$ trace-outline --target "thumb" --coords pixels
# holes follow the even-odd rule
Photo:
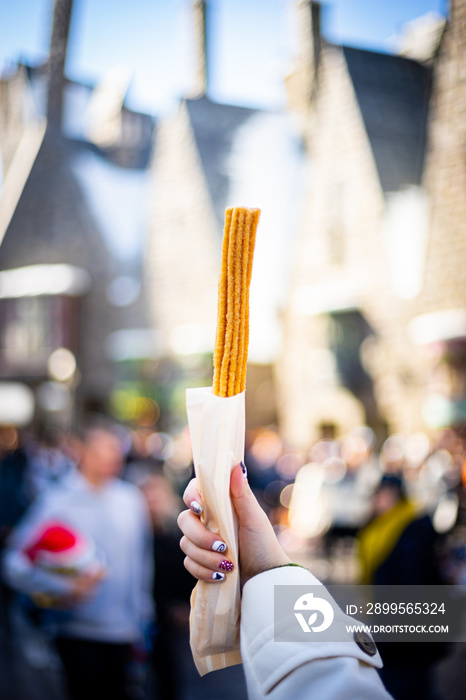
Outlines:
[[[246,528],[258,526],[263,520],[265,514],[262,509],[252,491],[240,464],[233,468],[231,475],[230,490],[234,506],[238,517],[239,525]]]
[[[250,487],[247,480],[243,475],[241,465],[236,465],[231,473],[230,490],[234,507],[238,516],[239,536],[240,573],[242,585],[253,576],[269,569],[289,563],[289,559],[279,544],[272,526],[266,514],[259,504]]]

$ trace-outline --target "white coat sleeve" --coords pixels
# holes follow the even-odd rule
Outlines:
[[[336,700],[390,700],[391,696],[385,689],[376,671],[383,664],[378,652],[371,656],[354,642],[274,642],[274,585],[322,585],[309,571],[298,567],[280,567],[255,576],[246,583],[243,591],[241,615],[241,651],[248,690],[249,700],[260,700],[266,698],[270,700]],[[336,615],[337,624],[355,624],[355,619],[347,617],[340,609]]]

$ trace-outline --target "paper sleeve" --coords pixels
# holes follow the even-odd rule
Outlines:
[[[244,459],[245,419],[245,392],[224,399],[212,394],[212,388],[187,389],[187,409],[195,469],[204,509],[201,519],[208,529],[216,534],[227,544],[226,557],[234,563],[234,570],[227,574],[224,581],[217,583],[198,582],[191,596],[190,642],[194,660],[200,675],[229,666],[241,663],[239,634],[240,620],[240,590],[238,556],[238,531],[236,515],[230,499],[230,475],[232,468]]]

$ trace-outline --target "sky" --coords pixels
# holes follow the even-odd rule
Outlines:
[[[74,0],[70,41],[66,69],[68,77],[93,83],[103,78],[109,70],[117,66],[129,71],[132,76],[128,97],[129,107],[161,115],[173,108],[179,96],[188,94],[193,82],[193,49],[191,25],[191,0]],[[279,110],[285,103],[284,79],[296,51],[296,37],[294,9],[297,0],[210,0],[209,25],[209,96],[221,102]],[[329,41],[383,51],[390,51],[389,39],[399,32],[403,24],[429,11],[446,14],[448,0],[331,0],[324,4],[323,33]],[[36,63],[45,58],[48,50],[53,0],[0,0],[0,70],[4,71],[20,58]]]

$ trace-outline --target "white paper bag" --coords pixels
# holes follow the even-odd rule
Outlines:
[[[238,532],[236,515],[230,497],[230,476],[232,468],[244,459],[245,421],[245,392],[225,399],[214,395],[211,387],[187,390],[186,400],[195,469],[204,509],[201,519],[209,530],[217,534],[227,545],[225,556],[236,566],[232,572],[227,573],[224,581],[209,583],[198,581],[191,598],[190,641],[194,660],[200,675],[229,666],[241,663],[239,644],[240,600],[240,588],[238,558]]]

